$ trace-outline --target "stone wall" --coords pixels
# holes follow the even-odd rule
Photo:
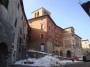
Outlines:
[[[0,18],[0,43],[3,42],[7,44],[9,50],[9,52],[11,48],[10,48],[13,40],[12,35],[13,31],[13,27],[10,25],[4,20]]]

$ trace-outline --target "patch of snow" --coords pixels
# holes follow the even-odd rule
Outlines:
[[[34,58],[30,58],[16,62],[15,64],[27,65],[34,66],[41,66],[48,67],[57,66],[61,66],[67,64],[76,63],[77,61],[72,62],[71,60],[60,60],[57,58],[47,55],[46,56],[38,59]],[[23,62],[35,62],[32,64],[26,64]],[[79,62],[79,61],[78,60],[78,62]]]
[[[45,56],[45,57],[38,59],[34,65],[37,66],[44,66],[48,67],[53,66],[61,66],[60,60],[52,57],[53,56]]]
[[[16,62],[15,63],[15,64],[19,64],[23,65],[25,61],[26,60],[21,60]]]

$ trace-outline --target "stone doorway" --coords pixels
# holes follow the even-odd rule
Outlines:
[[[41,51],[45,51],[45,44],[43,43],[41,43]]]
[[[71,51],[69,49],[67,52],[67,58],[70,58],[71,56]]]
[[[4,43],[0,43],[0,67],[7,67],[7,63],[8,53],[8,48],[6,44]]]
[[[61,50],[60,52],[60,56],[63,56],[63,52]]]

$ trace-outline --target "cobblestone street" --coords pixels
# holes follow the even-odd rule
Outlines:
[[[90,67],[90,62],[80,62],[80,63],[68,64],[64,66],[61,67]],[[13,65],[10,67],[34,67],[32,66],[20,65]],[[35,66],[38,67],[40,66]]]
[[[90,62],[81,62],[79,63],[72,64],[68,65],[63,66],[65,67],[90,67]]]

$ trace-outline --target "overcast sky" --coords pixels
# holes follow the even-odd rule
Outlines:
[[[44,7],[46,9],[50,12],[51,12],[51,16],[53,20],[54,20],[57,25],[63,28],[67,28],[68,27],[73,26],[75,30],[75,33],[83,39],[89,39],[90,42],[90,17],[88,16],[80,5],[79,0],[23,0],[24,4],[25,12],[28,19],[32,18],[31,17],[31,12],[32,12],[38,9],[39,8]],[[83,2],[88,1],[86,0],[80,0]]]

